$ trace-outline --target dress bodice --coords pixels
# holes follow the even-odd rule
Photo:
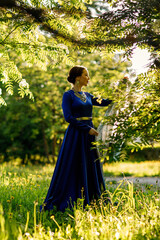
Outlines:
[[[64,94],[69,94],[70,100],[70,104],[71,110],[73,117],[77,118],[78,117],[91,117],[92,115],[92,102],[91,97],[89,93],[85,93],[86,95],[86,102],[82,101],[80,98],[75,95],[73,90],[71,90],[67,92]],[[79,92],[79,94],[82,94],[82,92]]]
[[[86,96],[86,100],[85,102],[80,99],[80,98],[76,96],[73,90],[68,90],[70,91],[65,92],[63,96],[62,105],[62,107],[64,115],[66,121],[76,126],[87,130],[87,131],[90,130],[91,126],[87,128],[86,129],[86,124],[84,124],[84,122],[76,120],[76,118],[83,117],[91,117],[92,115],[92,107],[93,105],[98,106],[105,106],[109,105],[112,101],[113,100],[106,99],[102,99],[101,103],[96,100],[98,99],[94,97],[94,96],[87,92],[85,92]],[[82,92],[79,92],[79,94],[82,94]]]

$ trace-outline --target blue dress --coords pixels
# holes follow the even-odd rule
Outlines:
[[[95,140],[95,136],[89,134],[89,131],[93,126],[92,120],[78,120],[75,118],[84,117],[92,117],[92,106],[105,106],[109,105],[113,100],[103,99],[101,103],[98,103],[94,97],[90,94],[86,92],[86,102],[82,101],[79,97],[76,96],[73,90],[69,90],[63,94],[62,106],[65,120],[70,123],[66,131],[53,175],[47,195],[42,208],[45,210],[51,210],[55,205],[58,210],[64,211],[68,207],[72,207],[78,198],[82,198],[82,188],[83,190],[84,204],[90,204],[91,200],[99,198],[105,189],[105,185],[99,159],[98,158],[97,149],[92,144]],[[78,92],[81,94],[83,92]]]

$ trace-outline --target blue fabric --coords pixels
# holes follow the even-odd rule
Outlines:
[[[107,99],[103,99],[101,103],[98,103],[94,97],[90,94],[86,92],[87,100],[88,101],[84,102],[79,98],[75,95],[73,90],[69,90],[63,94],[62,106],[64,115],[66,121],[70,123],[66,131],[53,175],[47,195],[43,205],[44,210],[51,210],[55,205],[58,210],[64,211],[67,207],[71,207],[76,202],[78,198],[82,198],[82,188],[83,190],[84,204],[90,204],[91,200],[99,198],[103,191],[105,191],[105,185],[98,156],[97,151],[92,144],[95,140],[95,136],[89,135],[89,131],[93,126],[92,120],[86,120],[80,121],[75,119],[78,117],[92,117],[92,105],[101,106],[105,106],[109,105],[112,101]],[[82,94],[81,92],[78,93]]]

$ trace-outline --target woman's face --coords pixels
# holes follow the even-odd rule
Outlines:
[[[87,86],[90,78],[89,79],[89,74],[87,69],[84,69],[81,76],[80,76],[76,79],[79,81],[79,85],[82,87],[83,86]]]

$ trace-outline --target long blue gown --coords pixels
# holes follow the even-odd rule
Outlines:
[[[92,144],[95,140],[95,136],[89,134],[89,131],[93,126],[92,120],[78,120],[75,118],[84,117],[92,117],[92,106],[105,106],[109,105],[113,100],[103,99],[101,103],[98,103],[94,97],[90,94],[86,92],[87,99],[84,103],[80,98],[76,96],[73,90],[69,90],[63,94],[62,106],[64,115],[66,121],[70,123],[66,131],[53,175],[47,195],[42,208],[45,210],[52,210],[55,205],[59,211],[64,211],[68,207],[72,207],[78,198],[82,198],[82,188],[83,190],[84,204],[90,204],[91,200],[99,198],[105,189],[105,185],[97,152],[96,148]],[[83,92],[78,92],[81,94]]]

